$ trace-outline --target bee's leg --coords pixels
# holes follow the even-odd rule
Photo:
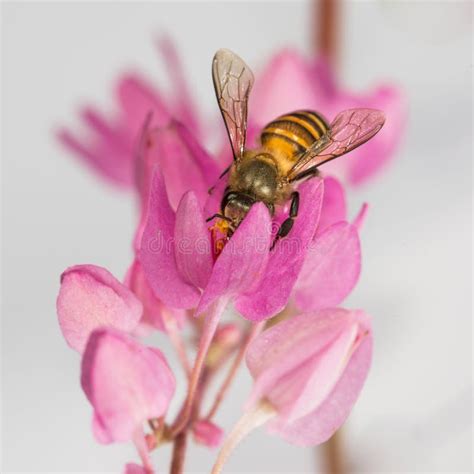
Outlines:
[[[223,178],[230,170],[232,165],[229,165],[221,174],[219,177],[219,180]],[[216,184],[212,186],[212,187],[208,189],[208,194],[211,195],[217,185],[217,182]]]
[[[305,178],[317,176],[319,175],[319,171],[317,166],[313,166],[303,171],[289,180],[290,183],[298,181]]]
[[[290,206],[289,217],[284,220],[281,225],[278,231],[270,248],[271,251],[276,244],[279,239],[287,236],[293,227],[294,221],[298,214],[299,204],[299,193],[295,191],[291,196],[291,202]]]

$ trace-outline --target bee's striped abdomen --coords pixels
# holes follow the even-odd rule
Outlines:
[[[315,112],[311,111],[302,110],[281,116],[265,126],[261,134],[261,141],[263,146],[271,150],[277,150],[284,153],[288,156],[297,156],[304,152],[323,136],[328,131],[329,126],[325,119]]]

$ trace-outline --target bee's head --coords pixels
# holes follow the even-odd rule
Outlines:
[[[249,211],[251,207],[256,201],[251,197],[243,193],[231,191],[224,195],[221,205],[221,209],[222,213],[229,225],[229,234],[232,234],[237,228]]]
[[[258,200],[247,194],[241,192],[229,191],[225,193],[221,203],[221,209],[223,221],[223,225],[227,227],[229,238],[235,231],[252,207]],[[271,215],[274,215],[274,206],[270,203],[265,203]]]

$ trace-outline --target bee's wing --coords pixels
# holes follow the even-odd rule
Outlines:
[[[331,124],[328,133],[319,140],[313,144],[311,148],[304,152],[288,174],[288,180],[293,181],[298,180],[298,175],[310,168],[316,167],[322,164],[346,153],[356,148],[364,143],[374,136],[382,127],[385,121],[385,117],[382,111],[371,109],[364,109],[350,109],[339,113]]]
[[[248,100],[250,92],[254,82],[254,77],[252,72],[242,59],[234,53],[225,49],[221,49],[215,54],[212,65],[212,74],[216,95],[232,146],[234,157],[237,160],[241,158],[244,150],[247,124]]]

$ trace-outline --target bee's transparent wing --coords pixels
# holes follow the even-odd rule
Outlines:
[[[215,91],[219,105],[227,130],[233,151],[234,157],[237,160],[241,158],[244,150],[246,133],[249,95],[254,82],[254,77],[252,72],[242,59],[234,53],[225,49],[221,49],[215,54],[212,65],[212,73]]]
[[[287,178],[291,181],[297,180],[299,175],[311,168],[315,168],[326,162],[351,151],[364,143],[374,136],[382,127],[385,121],[385,117],[382,111],[372,109],[359,109],[350,109],[339,113],[331,124],[328,133],[319,140],[308,150],[302,155],[290,171]]]

